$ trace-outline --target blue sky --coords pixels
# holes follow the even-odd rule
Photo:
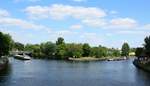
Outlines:
[[[128,42],[131,47],[137,47],[142,45],[145,37],[150,34],[150,11],[149,13],[150,4],[149,6],[150,0],[0,0],[0,31],[11,34],[14,40],[25,44],[28,43],[34,43],[32,44],[39,43],[49,41],[55,42],[58,37],[63,37],[68,44],[73,42],[78,43],[88,43],[93,46],[101,45],[105,46],[110,47],[120,48],[124,42]]]

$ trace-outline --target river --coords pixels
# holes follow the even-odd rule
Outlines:
[[[76,62],[66,61],[46,60],[35,60],[25,61],[17,60],[12,58],[10,59],[10,63],[8,66],[6,70],[0,73],[0,86],[150,86],[150,74],[134,67],[133,63],[132,65],[132,60],[116,61],[109,62],[107,61],[84,62]]]

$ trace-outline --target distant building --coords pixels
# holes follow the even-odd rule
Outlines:
[[[130,51],[129,56],[135,56],[135,52],[131,52]]]

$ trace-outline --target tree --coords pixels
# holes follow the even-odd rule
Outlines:
[[[41,52],[47,57],[53,57],[55,55],[56,51],[56,45],[54,43],[50,42],[45,42],[47,43],[42,43],[41,46]]]
[[[77,58],[81,57],[83,53],[82,46],[81,44],[76,44],[72,43],[74,44],[67,44],[66,47],[67,57],[70,57]]]
[[[84,45],[83,43],[83,49],[82,47],[83,51],[83,56],[85,57],[90,55],[91,49],[89,45],[90,44],[85,43]]]
[[[57,48],[56,49],[56,53],[57,59],[64,59],[66,54],[66,48],[64,40],[62,37],[59,37],[56,42]]]
[[[122,50],[121,55],[124,56],[128,56],[129,54],[130,48],[128,44],[129,43],[125,43],[122,45],[122,49],[120,50]]]
[[[60,37],[59,37],[56,42],[56,45],[64,44],[64,38]]]
[[[15,42],[14,45],[14,49],[16,50],[23,51],[24,49],[24,44],[17,42]]]
[[[117,57],[121,55],[119,50],[115,49],[113,49],[112,52],[112,56]]]
[[[43,57],[43,53],[42,55],[40,45],[37,44],[33,45],[32,49],[33,48],[32,56],[35,58],[39,58]]]
[[[150,57],[150,36],[148,37],[146,37],[144,41],[145,41],[144,47],[145,49],[145,51],[148,57]]]
[[[10,50],[11,50],[13,41],[12,40],[10,35],[8,34],[3,34],[1,31],[0,33],[0,57],[6,55],[8,55]]]
[[[65,44],[59,44],[61,45],[57,45],[56,52],[57,59],[64,59],[66,54],[66,48]]]
[[[99,58],[103,57],[103,50],[99,47],[94,47],[92,48],[91,49],[91,56],[93,56],[97,58]]]
[[[35,46],[36,45],[30,44],[26,44],[25,47],[25,49],[23,50],[27,51],[31,51],[32,52]]]
[[[140,47],[138,48],[136,48],[135,55],[137,57],[138,57],[143,53],[144,49]]]

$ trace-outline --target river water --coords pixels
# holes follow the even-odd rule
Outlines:
[[[106,61],[84,62],[76,62],[66,61],[46,60],[36,60],[24,61],[18,60],[11,58],[10,63],[5,71],[0,72],[0,86],[150,86],[150,74],[134,67],[133,63],[132,65],[132,60],[118,61],[114,61],[110,62]]]

